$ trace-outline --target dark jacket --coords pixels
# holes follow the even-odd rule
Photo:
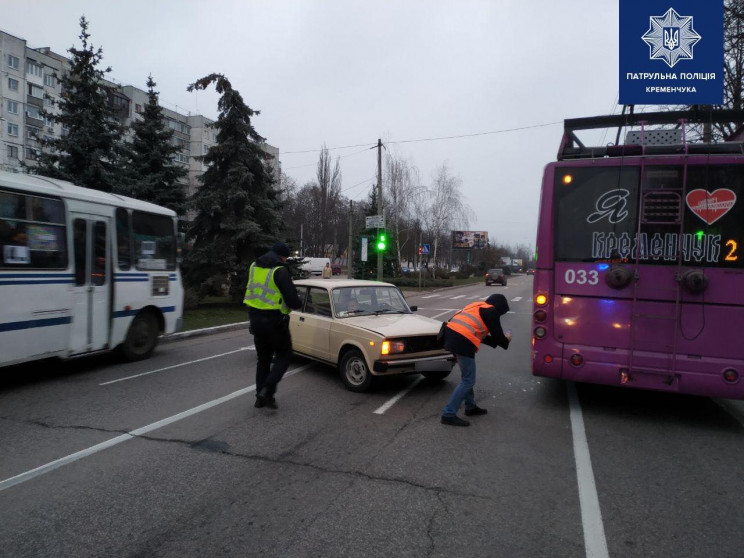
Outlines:
[[[500,316],[506,314],[509,310],[508,302],[504,296],[499,294],[493,294],[485,302],[491,306],[482,308],[479,311],[481,318],[487,327],[489,334],[482,342],[494,348],[498,346],[507,349],[509,345],[509,340],[504,334],[500,321]],[[464,336],[448,327],[445,332],[444,348],[457,355],[473,358],[477,350],[474,344]]]
[[[289,271],[282,261],[280,256],[273,252],[272,250],[257,258],[255,263],[257,267],[268,268],[278,267],[274,274],[274,280],[282,296],[284,303],[291,309],[298,309],[302,307],[302,302],[298,295],[297,290],[293,282]],[[279,317],[283,316],[280,310],[261,310],[250,308],[250,314],[259,313],[266,315],[271,314],[275,314]]]

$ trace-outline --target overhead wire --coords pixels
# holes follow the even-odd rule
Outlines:
[[[447,140],[498,134],[506,133],[563,124],[563,121],[550,122],[526,126],[489,131],[447,136],[399,140],[389,140],[384,143],[391,144],[399,144]],[[369,149],[376,146],[376,144],[369,143],[365,144],[360,144],[324,148],[328,150],[348,149],[358,147],[365,147],[365,149],[354,153],[342,156],[343,157],[349,156],[365,152]],[[323,148],[319,149],[301,150],[283,152],[282,155],[294,154],[315,153],[322,151]]]

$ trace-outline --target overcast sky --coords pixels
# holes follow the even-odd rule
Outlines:
[[[390,151],[418,167],[424,185],[430,185],[436,169],[445,163],[462,181],[462,191],[475,216],[469,229],[488,231],[491,241],[534,246],[542,169],[556,157],[564,119],[617,112],[618,68],[618,0],[490,0],[406,0],[365,2],[354,0],[147,0],[26,0],[3,12],[0,29],[26,40],[29,47],[47,47],[66,56],[69,46],[79,47],[79,17],[87,16],[92,45],[103,48],[104,64],[112,67],[110,78],[145,89],[148,73],[155,77],[162,105],[217,118],[217,95],[213,92],[187,93],[187,85],[212,72],[224,73],[252,109],[262,112],[252,121],[257,131],[281,151],[282,169],[301,185],[314,178],[319,149],[324,143],[341,162],[344,194],[355,200],[366,199],[376,174],[376,151],[365,148],[382,139]]]

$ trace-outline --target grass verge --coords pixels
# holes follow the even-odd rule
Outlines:
[[[182,331],[187,331],[212,327],[235,323],[244,322],[248,320],[248,312],[246,307],[241,303],[231,302],[228,297],[208,297],[200,302],[198,308],[191,310],[185,310],[183,316],[183,327]]]

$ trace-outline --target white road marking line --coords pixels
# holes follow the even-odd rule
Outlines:
[[[474,295],[476,296],[472,296],[468,297],[469,300],[481,298],[480,295]]]
[[[432,294],[434,295],[431,295],[420,297],[424,299],[439,297],[441,295],[437,294]]]
[[[516,302],[521,301],[523,297],[519,296],[521,297],[516,297],[512,299],[511,300],[511,301]]]
[[[567,386],[570,406],[570,415],[580,503],[586,558],[608,558],[609,556],[592,467],[581,407],[574,382],[568,382]]]
[[[256,388],[255,384],[169,417],[123,434],[103,442],[10,478],[0,481],[0,492],[8,488],[22,483],[66,465],[119,444],[130,440],[194,415],[251,392]],[[312,362],[287,372],[284,378],[294,375],[314,365]]]
[[[460,296],[451,297],[450,300],[456,300],[462,298],[463,298],[467,295],[458,295]]]
[[[380,407],[374,411],[374,414],[383,414],[390,408],[398,401],[414,388],[419,382],[423,380],[423,376],[419,376],[406,388],[388,401]]]
[[[441,316],[453,311],[454,310],[447,310],[443,312],[442,312],[431,317],[433,319],[435,319]]]
[[[103,386],[136,378],[188,365],[206,361],[246,350],[255,350],[255,346],[242,347],[232,351],[199,359],[178,364],[138,374],[102,383],[98,386]]]

